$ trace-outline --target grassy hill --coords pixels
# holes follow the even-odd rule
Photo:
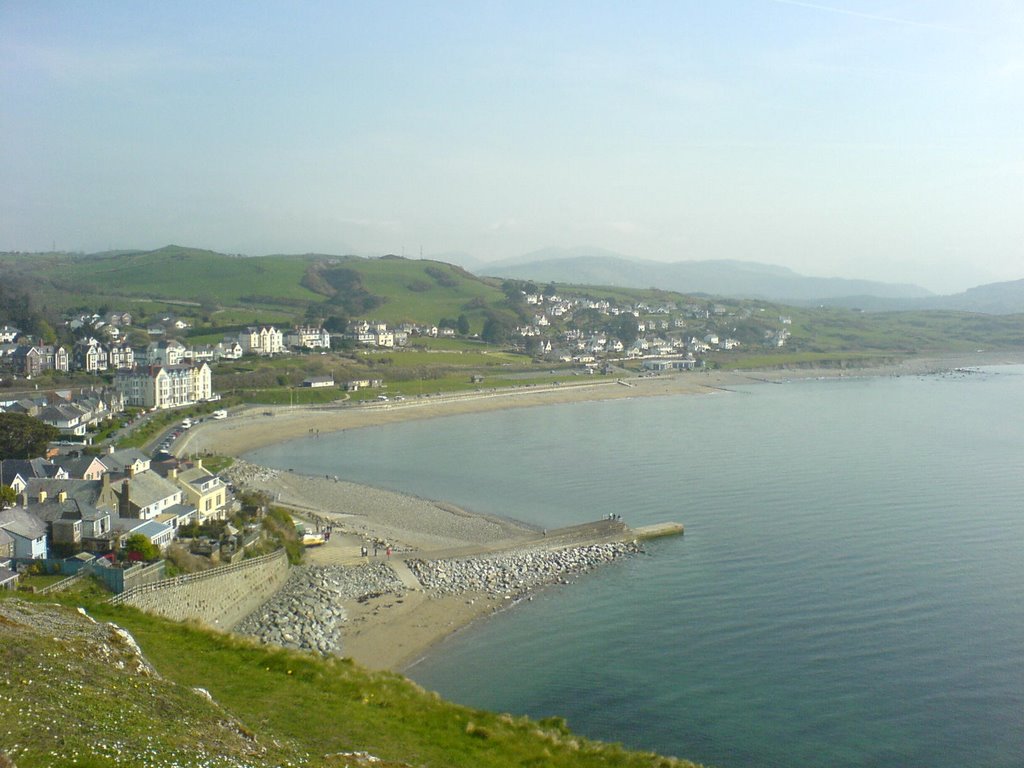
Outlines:
[[[392,323],[409,320],[430,324],[465,313],[478,331],[486,314],[507,311],[500,288],[455,266],[438,262],[387,257],[376,259],[314,255],[247,257],[230,256],[211,251],[172,245],[152,251],[116,252],[92,255],[58,254],[0,254],[0,270],[30,288],[35,304],[57,313],[81,308],[94,310],[100,305],[133,307],[140,301],[178,303],[181,313],[189,313],[188,307],[202,307],[207,315],[215,308],[227,309],[229,317],[235,317],[238,309],[288,313],[289,317],[342,315],[348,317],[370,317]]]
[[[17,310],[30,302],[58,329],[62,314],[73,310],[96,311],[105,307],[132,310],[143,324],[166,313],[183,315],[196,325],[188,334],[195,342],[212,342],[249,324],[269,322],[286,327],[305,318],[368,318],[395,324],[404,321],[431,324],[465,315],[472,333],[481,333],[488,318],[500,319],[508,329],[532,318],[533,308],[510,303],[498,279],[480,278],[456,266],[435,261],[386,257],[371,259],[316,254],[255,257],[232,256],[199,249],[169,246],[153,251],[120,251],[101,254],[0,254],[0,316],[0,321],[21,322]],[[725,314],[713,313],[705,323],[687,321],[684,333],[702,338],[709,331],[741,340],[740,350],[711,356],[713,364],[741,366],[745,357],[755,355],[758,365],[786,364],[791,360],[840,355],[905,355],[909,354],[1024,348],[1024,318],[1020,315],[991,315],[945,310],[866,312],[840,307],[791,307],[761,299],[725,299],[699,295],[688,296],[664,290],[587,285],[556,284],[559,293],[631,303],[725,306]],[[765,343],[783,315],[792,317],[791,337],[782,349]],[[608,332],[609,319],[595,316],[585,332]],[[405,378],[425,378],[420,372]]]
[[[256,645],[251,641],[172,622],[81,597],[98,621],[113,621],[131,631],[145,658],[139,658],[129,639],[102,623],[93,624],[70,608],[0,598],[0,766],[4,749],[20,768],[139,765],[156,768],[185,765],[262,768],[266,766],[418,766],[496,768],[508,766],[680,768],[694,764],[577,737],[559,717],[538,721],[452,705],[397,674],[366,671],[347,661]]]

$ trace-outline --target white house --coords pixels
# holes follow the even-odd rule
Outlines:
[[[245,353],[251,354],[266,355],[278,354],[284,351],[284,342],[283,333],[272,326],[262,326],[258,327],[250,327],[239,334],[238,340]]]
[[[285,337],[285,342],[289,347],[293,347],[315,349],[320,348],[325,349],[329,349],[331,345],[330,333],[322,327],[308,326],[298,326],[293,330],[288,332]]]
[[[47,539],[45,523],[34,516],[20,509],[15,508],[0,512],[0,528],[6,530],[14,542],[14,557],[38,559],[45,558],[47,554]]]
[[[176,365],[154,366],[138,371],[119,373],[115,379],[115,384],[124,397],[126,405],[154,409],[172,408],[211,399],[213,395],[212,386],[212,375],[209,367],[205,362],[198,365]]]

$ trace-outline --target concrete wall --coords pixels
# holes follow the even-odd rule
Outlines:
[[[198,573],[166,579],[156,583],[128,590],[112,599],[111,603],[128,605],[178,621],[192,619],[218,629],[230,630],[247,615],[264,603],[282,586],[288,577],[289,567],[284,549],[271,554]]]

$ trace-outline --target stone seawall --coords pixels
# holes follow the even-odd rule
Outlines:
[[[284,549],[271,554],[203,572],[175,577],[126,591],[110,601],[115,604],[125,604],[178,621],[192,619],[219,629],[230,630],[245,617],[273,596],[288,579],[289,565]]]

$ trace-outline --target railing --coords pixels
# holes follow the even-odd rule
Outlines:
[[[280,558],[288,558],[284,549],[279,549],[272,553],[238,563],[220,567],[196,573],[182,575],[160,580],[153,583],[130,588],[112,598],[108,602],[114,605],[119,605],[139,595],[157,591],[173,586],[179,586],[198,582],[212,578],[255,567]]]
[[[44,595],[61,591],[84,579],[88,575],[92,572],[87,568],[83,568],[74,574],[68,577],[43,588],[36,590],[35,594]]]

